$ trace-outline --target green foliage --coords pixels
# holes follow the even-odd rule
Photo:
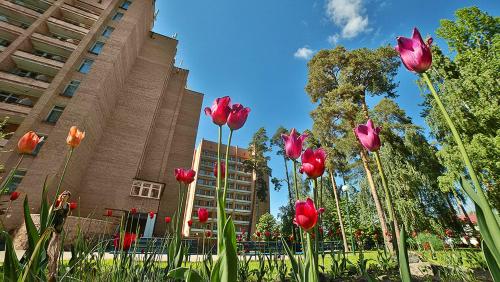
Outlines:
[[[261,215],[256,226],[256,230],[262,233],[263,234],[267,231],[271,232],[271,234],[273,234],[279,230],[279,227],[277,222],[273,215],[269,213],[264,213],[266,214]]]
[[[407,237],[406,232],[404,226],[401,228],[400,235],[399,248],[398,246],[399,252],[399,260],[400,276],[402,281],[405,282],[411,282],[411,276],[410,272],[408,255],[407,244]]]
[[[491,16],[475,7],[456,10],[456,20],[443,20],[436,33],[446,41],[452,54],[452,58],[446,56],[439,47],[433,46],[433,65],[431,70],[428,74],[439,91],[439,95],[449,114],[455,124],[470,157],[475,171],[479,173],[481,183],[487,192],[492,205],[498,209],[500,208],[500,163],[496,160],[500,159],[500,95],[500,85],[497,80],[500,69],[500,18]],[[440,161],[446,169],[443,176],[439,177],[439,183],[444,192],[452,189],[458,178],[465,171],[458,148],[435,102],[429,94],[425,93],[425,108],[424,115],[433,135],[440,143],[438,155]]]
[[[347,264],[348,260],[347,259],[344,251],[343,250],[341,251],[334,251],[330,252],[330,256],[332,260],[331,271],[332,278],[336,279],[341,278],[346,274],[347,270]]]

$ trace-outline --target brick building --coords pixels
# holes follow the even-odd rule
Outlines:
[[[187,199],[183,233],[187,236],[194,237],[202,236],[204,229],[209,229],[216,233],[217,226],[216,217],[216,209],[217,205],[215,195],[216,178],[213,173],[214,165],[217,161],[217,143],[206,140],[202,140],[195,151],[193,159],[193,168],[197,173],[195,180],[189,187]],[[260,216],[270,210],[269,193],[269,178],[267,175],[264,180],[266,184],[267,196],[265,200],[261,201],[256,195],[255,183],[256,177],[255,173],[248,173],[243,170],[243,161],[249,158],[249,153],[247,149],[231,146],[229,152],[228,180],[229,180],[226,202],[226,213],[231,216],[235,225],[236,233],[239,234],[243,231],[254,233],[255,226]],[[209,212],[209,218],[208,223],[202,225],[198,221],[197,214],[198,208],[206,208]],[[225,157],[226,145],[221,146],[223,158]],[[191,228],[186,224],[189,219],[193,219],[193,224]]]
[[[13,133],[5,140],[0,140],[3,150],[14,150],[14,152],[0,154],[0,161],[5,167],[0,175],[4,182],[20,156],[15,151],[17,141],[25,132],[32,130],[45,137],[34,155],[25,157],[8,186],[11,191],[17,190],[28,196],[32,213],[37,213],[44,179],[48,176],[48,184],[53,194],[63,168],[68,148],[65,141],[70,126],[75,125],[86,131],[86,136],[80,147],[75,150],[67,171],[62,189],[72,191],[72,201],[79,202],[79,212],[82,217],[102,218],[105,209],[113,209],[117,215],[134,207],[141,213],[141,231],[144,235],[163,234],[165,227],[163,217],[174,213],[178,200],[178,192],[173,171],[175,167],[190,167],[195,143],[203,95],[185,88],[188,71],[174,66],[177,40],[152,32],[155,11],[154,0],[13,0],[0,2],[0,118],[10,117],[2,130]],[[11,209],[12,216],[5,219],[6,228],[13,230],[22,223],[22,201],[15,201]],[[158,214],[152,219],[144,215],[151,211]],[[2,195],[2,206],[6,205],[7,195]]]

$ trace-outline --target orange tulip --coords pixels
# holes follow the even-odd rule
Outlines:
[[[85,135],[85,133],[84,131],[80,131],[76,126],[72,126],[69,131],[67,139],[67,143],[70,147],[75,148],[79,146],[80,142],[84,139]]]
[[[43,140],[43,136],[41,139],[34,131],[29,131],[20,138],[18,142],[18,149],[19,153],[24,154],[31,154],[35,149],[38,144],[39,143]]]

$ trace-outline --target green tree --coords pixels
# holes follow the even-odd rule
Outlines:
[[[256,226],[256,231],[261,232],[259,233],[263,234],[267,231],[271,232],[271,234],[273,234],[279,231],[279,227],[277,222],[274,216],[269,213],[264,213],[266,214],[261,215]]]
[[[255,206],[251,209],[251,213],[249,223],[249,230],[251,230],[252,223],[254,215],[259,209],[259,204],[267,200],[269,188],[267,180],[271,175],[271,169],[268,165],[270,157],[265,154],[271,151],[269,144],[269,138],[264,127],[260,127],[254,134],[248,148],[249,154],[249,158],[243,162],[244,171],[254,174],[254,191],[252,195],[252,204]],[[247,234],[249,240],[251,235],[249,231]]]
[[[437,35],[446,41],[452,56],[448,58],[438,46],[433,46],[433,66],[428,74],[439,90],[439,94],[451,118],[455,120],[455,124],[482,184],[492,204],[496,209],[500,209],[500,151],[500,84],[498,78],[500,71],[500,17],[493,17],[475,7],[456,10],[456,20],[443,19],[437,31]],[[435,103],[430,94],[425,93],[425,109],[423,113],[434,137],[439,141],[440,147],[437,155],[441,163],[447,169],[439,179],[440,188],[445,191],[451,191],[457,184],[458,177],[465,173],[459,152],[450,132]]]
[[[339,46],[331,50],[320,50],[308,63],[309,72],[306,90],[313,103],[317,103],[317,108],[313,111],[312,116],[315,122],[324,123],[317,126],[320,130],[328,131],[331,138],[329,147],[335,147],[346,156],[350,163],[356,163],[361,159],[383,233],[387,247],[392,248],[388,234],[385,216],[375,184],[369,158],[367,152],[357,141],[352,131],[358,123],[365,122],[369,117],[369,112],[366,102],[366,95],[394,97],[397,84],[393,81],[399,65],[397,54],[392,47],[388,46],[372,50],[364,48],[349,51],[343,47]]]

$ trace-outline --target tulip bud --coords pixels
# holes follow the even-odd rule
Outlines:
[[[419,73],[423,73],[428,70],[431,66],[432,62],[432,53],[430,47],[432,43],[432,38],[427,39],[427,45],[423,40],[417,28],[414,28],[412,38],[400,37],[397,38],[397,42],[398,44],[395,48],[400,55],[402,61],[404,65],[408,70]]]
[[[17,191],[15,191],[11,193],[10,196],[10,201],[14,201],[18,199],[21,193]]]
[[[299,158],[302,152],[303,147],[303,143],[308,136],[307,134],[303,134],[299,136],[295,128],[292,128],[290,133],[289,135],[283,134],[281,136],[284,143],[285,155],[289,158],[293,160]]]
[[[131,214],[133,215],[137,213],[137,208],[132,208],[130,211]]]
[[[113,213],[112,210],[108,209],[107,211],[106,209],[106,213],[105,216],[110,217],[111,217]]]
[[[80,131],[76,126],[72,126],[70,129],[70,130],[67,137],[67,143],[71,148],[75,148],[78,147],[81,142],[84,138],[85,137],[85,133],[84,131]]]
[[[371,119],[369,119],[365,125],[358,125],[355,129],[356,135],[363,146],[369,151],[373,152],[378,151],[381,146],[381,143],[379,135],[381,128],[379,127],[375,127]]]
[[[200,223],[206,223],[208,220],[209,214],[207,209],[203,208],[199,208],[197,212],[198,216],[198,219]]]
[[[315,150],[308,148],[302,155],[301,159],[302,163],[300,170],[301,173],[306,173],[309,178],[314,179],[318,178],[318,177],[322,176],[325,170],[325,165],[326,155],[325,151],[321,148]]]
[[[189,227],[191,227],[193,223],[192,219],[189,219],[187,223]]]
[[[167,216],[165,218],[165,223],[169,224],[171,221],[171,217]]]
[[[20,138],[18,142],[18,152],[22,154],[32,154],[35,149],[40,142],[43,141],[43,137],[41,138],[34,132],[33,131],[29,131]]]
[[[73,210],[77,208],[77,203],[75,202],[70,202],[69,205],[70,210]]]
[[[227,121],[231,110],[230,105],[229,107],[231,101],[230,97],[226,96],[221,98],[217,98],[213,103],[212,107],[210,108],[208,107],[204,109],[206,115],[211,116],[213,123],[220,126],[224,125]]]
[[[154,211],[150,211],[149,214],[149,218],[152,219],[154,218],[155,214],[155,212]]]
[[[220,165],[221,167],[221,178],[225,178],[225,163],[223,162],[222,161]],[[216,177],[217,179],[218,173],[218,166],[216,161],[214,164],[213,173],[215,178]]]

